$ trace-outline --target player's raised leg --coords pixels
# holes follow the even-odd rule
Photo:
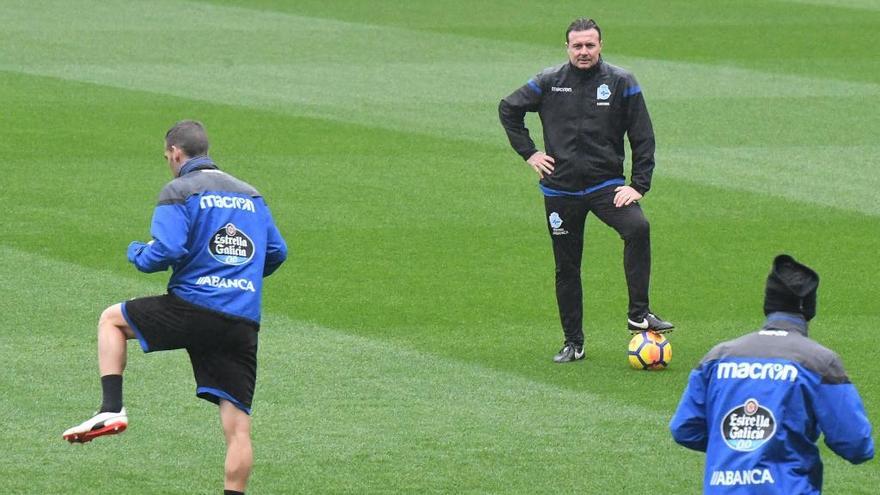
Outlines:
[[[99,411],[91,418],[78,425],[68,429],[63,434],[63,438],[72,443],[82,443],[90,441],[99,436],[120,433],[126,429],[128,424],[127,415],[122,402],[122,376],[126,363],[126,341],[136,337],[124,318],[121,304],[116,304],[106,309],[101,315],[98,326],[98,354],[103,396],[102,404]]]
[[[224,487],[227,491],[244,493],[251,470],[253,461],[253,454],[250,431],[251,420],[249,415],[230,402],[221,399],[219,403],[221,423],[223,428],[227,446],[225,465],[225,483]]]

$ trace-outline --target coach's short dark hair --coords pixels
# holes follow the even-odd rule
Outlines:
[[[176,123],[165,135],[166,149],[170,149],[173,145],[179,148],[190,158],[207,154],[209,144],[206,132],[204,127],[200,122],[192,120],[186,120]]]
[[[569,36],[570,32],[575,31],[586,31],[591,29],[595,29],[598,33],[600,42],[602,39],[601,30],[597,23],[593,19],[585,18],[578,18],[571,23],[568,28],[565,34],[565,40],[567,44],[569,40]]]

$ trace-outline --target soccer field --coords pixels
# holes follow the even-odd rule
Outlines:
[[[205,122],[217,164],[262,191],[290,248],[290,259],[266,284],[254,413],[255,466],[248,494],[325,493],[700,493],[704,456],[673,444],[667,426],[691,369],[711,346],[761,326],[764,281],[774,255],[786,251],[821,274],[818,313],[810,336],[839,353],[880,437],[880,384],[875,343],[880,319],[880,171],[880,57],[876,48],[880,6],[877,0],[699,1],[626,0],[590,5],[583,2],[250,0],[180,1],[1,0],[0,5],[0,199],[5,210],[0,248],[0,277],[6,289],[0,304],[0,421],[6,430],[0,472],[5,494],[148,494],[221,492],[224,445],[216,407],[198,398],[185,352],[144,355],[130,342],[124,394],[131,424],[125,434],[75,446],[62,441],[61,432],[93,412],[100,402],[94,330],[101,311],[114,302],[163,292],[169,274],[139,274],[125,259],[129,240],[146,240],[158,191],[171,178],[162,154],[164,132],[178,120],[192,118]],[[635,372],[627,367],[626,295],[619,237],[591,216],[584,254],[586,360],[563,366],[550,361],[563,342],[554,297],[552,252],[535,174],[510,148],[497,116],[497,102],[542,69],[565,61],[564,31],[579,16],[595,17],[603,31],[605,61],[630,69],[641,83],[659,143],[653,187],[642,203],[653,230],[652,308],[676,324],[673,364],[664,372]],[[878,460],[853,467],[822,446],[826,494],[874,494],[880,485]],[[532,115],[527,122],[537,139],[541,125]]]

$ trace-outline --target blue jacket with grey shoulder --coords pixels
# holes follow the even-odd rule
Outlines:
[[[261,315],[262,279],[275,271],[287,258],[287,247],[262,196],[250,185],[222,171],[206,155],[189,159],[180,170],[179,176],[162,188],[152,219],[151,230],[152,239],[149,243],[133,242],[128,248],[128,259],[141,271],[149,273],[173,268],[167,292],[197,306],[259,323]]]
[[[816,442],[822,432],[826,446],[855,465],[874,457],[872,429],[859,394],[849,379],[837,354],[807,337],[807,323],[800,314],[771,313],[762,329],[714,347],[690,373],[689,382],[669,426],[674,440],[685,447],[706,452],[704,494],[819,494],[822,488],[823,468]]]

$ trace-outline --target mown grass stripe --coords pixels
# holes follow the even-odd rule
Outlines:
[[[420,134],[445,139],[473,141],[494,148],[514,166],[520,161],[509,149],[496,117],[495,103],[542,67],[565,59],[561,49],[480,39],[465,36],[377,26],[209,4],[167,1],[154,7],[122,3],[84,2],[76,14],[67,2],[48,2],[36,11],[26,3],[11,4],[2,36],[9,49],[0,54],[0,69],[217,103]],[[877,179],[864,155],[852,150],[872,144],[876,134],[867,102],[880,96],[880,85],[773,73],[745,68],[616,56],[609,48],[608,59],[631,69],[638,75],[654,115],[658,139],[658,177],[665,172],[695,182],[786,197],[815,204],[876,215],[880,206],[857,198],[869,197]],[[181,54],[177,39],[161,32],[187,31],[200,40]],[[358,40],[357,57],[337,48],[340,38]],[[115,22],[100,29],[93,25],[96,14],[106,13]],[[763,176],[794,185],[771,190]],[[540,124],[531,117],[530,125],[539,137]],[[735,108],[742,116],[737,120],[728,112]],[[187,20],[193,15],[201,20],[195,26]],[[65,39],[63,51],[52,40]],[[745,177],[742,181],[729,181],[732,175]],[[848,149],[842,154],[827,150]]]
[[[603,466],[589,464],[590,451],[599,449],[622,469],[637,469],[644,461],[642,447],[674,448],[665,429],[667,414],[640,407],[639,402],[621,403],[587,392],[535,381],[515,374],[433,355],[427,352],[291,320],[268,314],[261,333],[260,378],[254,411],[259,465],[253,486],[275,494],[282,472],[317,491],[332,472],[339,485],[360,491],[426,491],[523,492],[576,489],[587,476],[594,487],[613,487],[619,480]],[[4,301],[4,316],[11,325],[3,330],[2,360],[10,373],[2,379],[2,389],[17,399],[15,408],[3,407],[0,413],[16,444],[30,447],[13,455],[19,470],[13,486],[23,483],[21,471],[38,475],[35,487],[50,494],[78,477],[75,473],[108,460],[109,452],[167,452],[168,459],[150,459],[150,469],[176,472],[212,462],[216,431],[190,390],[185,353],[144,356],[131,345],[125,393],[133,427],[122,437],[84,447],[64,445],[56,434],[89,410],[99,398],[94,363],[93,325],[99,307],[130,296],[161,292],[161,287],[152,281],[126,277],[0,246],[0,254],[6,262],[0,270],[0,278],[18,276],[22,289]],[[164,440],[171,435],[184,442],[196,442],[203,436],[212,445],[197,454],[204,460],[176,463],[177,448]],[[663,481],[669,489],[691,484],[700,468],[697,456],[678,461],[680,476]],[[29,462],[40,448],[54,454],[41,466]],[[132,494],[142,482],[159,490],[165,482],[132,480]],[[21,380],[36,366],[47,380]],[[586,368],[559,368],[559,373],[586,372]],[[196,455],[198,443],[183,448]],[[42,410],[41,414],[19,414],[23,411]],[[36,331],[12,331],[28,327]]]

